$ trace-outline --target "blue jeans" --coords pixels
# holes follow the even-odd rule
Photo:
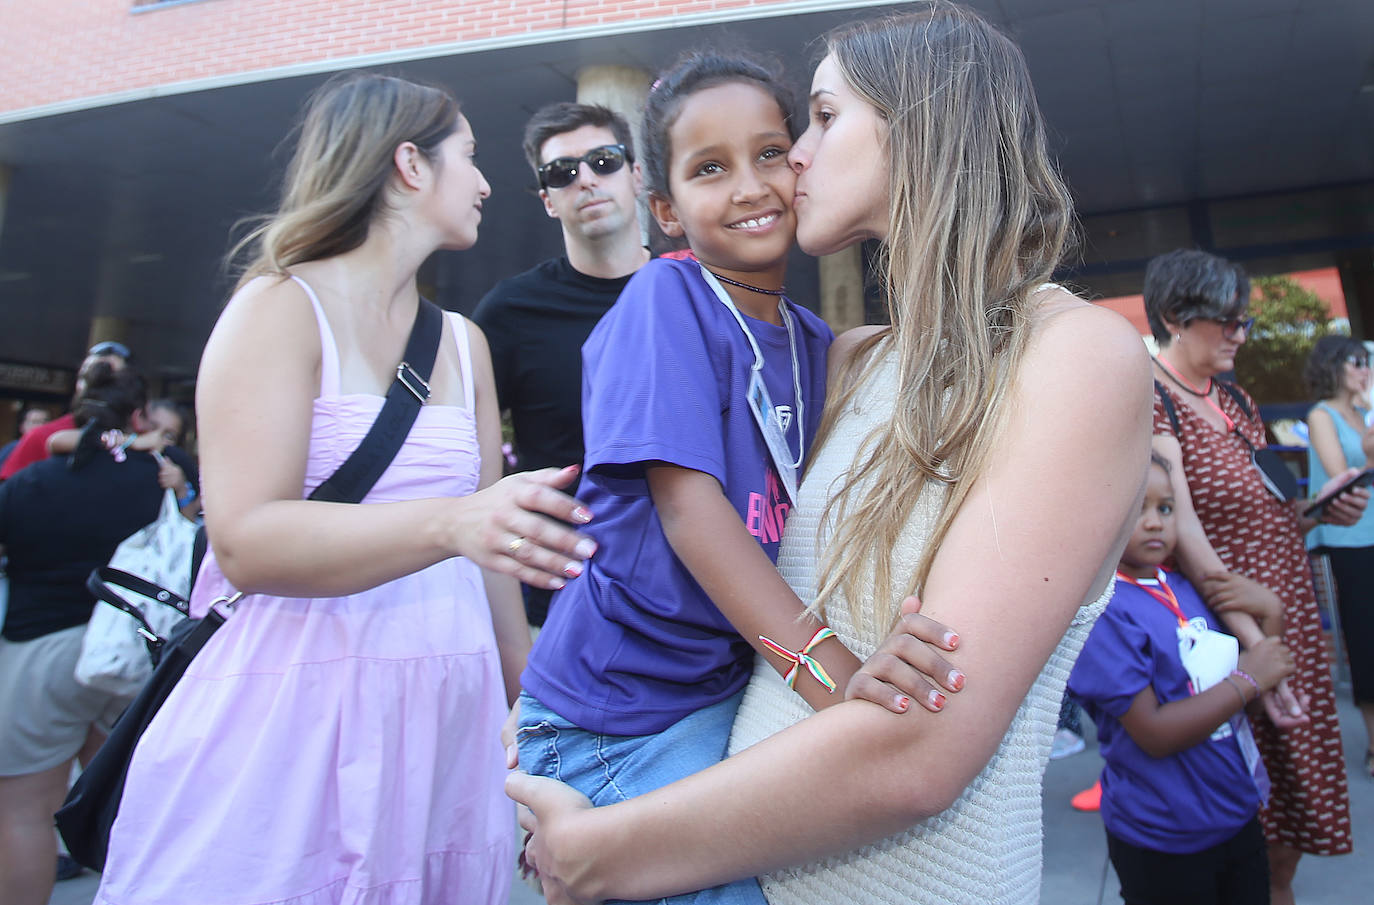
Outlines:
[[[744,692],[740,692],[721,702],[699,710],[657,734],[644,736],[613,736],[591,732],[574,725],[525,692],[520,695],[520,727],[517,734],[520,768],[531,774],[551,777],[566,783],[586,795],[595,806],[611,805],[662,787],[715,764],[724,758],[733,720]],[[752,878],[658,901],[675,905],[767,905],[757,880]]]

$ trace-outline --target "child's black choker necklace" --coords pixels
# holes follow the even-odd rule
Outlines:
[[[739,281],[737,281],[705,268],[710,273],[722,282],[756,293],[779,297],[785,296],[787,287],[783,286],[776,290],[763,288]]]

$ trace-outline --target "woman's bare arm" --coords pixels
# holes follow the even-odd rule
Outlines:
[[[1029,348],[1010,403],[1008,423],[985,475],[975,483],[940,549],[923,594],[923,613],[960,629],[960,649],[951,657],[970,679],[940,717],[918,709],[900,716],[854,702],[834,706],[702,773],[623,804],[588,811],[558,783],[515,774],[507,790],[534,810],[522,818],[535,832],[533,854],[547,887],[574,900],[648,898],[695,889],[840,852],[891,834],[948,807],[990,759],[1022,701],[1080,606],[1109,580],[1140,498],[1148,455],[1150,408],[1148,359],[1137,334],[1111,312],[1080,305],[1049,320]]]
[[[244,287],[230,302],[210,338],[203,357],[197,392],[207,530],[226,578],[239,590],[297,596],[334,596],[359,592],[458,554],[534,583],[553,583],[570,561],[584,559],[593,542],[530,509],[575,522],[577,502],[555,490],[573,478],[553,470],[509,479],[470,496],[362,506],[301,500],[321,357],[316,319],[301,289],[292,282],[262,278]],[[518,561],[506,554],[506,546],[516,535],[531,538]]]
[[[1316,455],[1327,475],[1334,476],[1346,470],[1349,466],[1340,444],[1336,425],[1329,412],[1321,407],[1314,407],[1308,414],[1309,440],[1310,447]]]

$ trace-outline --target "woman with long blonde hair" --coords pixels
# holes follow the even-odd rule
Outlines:
[[[811,86],[810,127],[788,155],[797,173],[798,242],[807,253],[825,254],[870,237],[880,241],[879,271],[892,326],[854,330],[834,344],[827,417],[785,537],[778,565],[800,596],[879,674],[895,669],[909,640],[889,633],[918,594],[923,613],[960,631],[959,649],[950,657],[969,680],[939,716],[918,707],[899,715],[851,701],[814,714],[761,667],[737,716],[730,759],[715,767],[636,800],[596,809],[557,783],[516,774],[507,784],[534,836],[529,851],[552,902],[650,898],[760,873],[770,902],[1035,902],[1040,880],[1040,784],[1068,671],[1105,597],[1139,500],[1149,454],[1148,357],[1128,323],[1048,283],[1071,233],[1072,203],[1047,154],[1042,122],[1021,54],[1007,38],[960,7],[940,2],[922,12],[855,24],[831,34]]]
[[[463,249],[474,244],[489,187],[473,160],[476,139],[448,93],[394,78],[360,74],[329,82],[310,101],[278,211],[248,238],[254,257],[206,346],[196,391],[210,549],[195,585],[193,612],[235,589],[245,597],[193,662],[143,736],[129,770],[98,901],[108,903],[505,903],[512,870],[513,814],[500,792],[504,769],[498,735],[530,643],[516,580],[557,588],[592,551],[590,540],[554,521],[586,522],[591,516],[557,489],[573,479],[572,468],[501,477],[500,430],[489,356],[480,332],[462,317],[446,314],[426,401],[395,458],[359,505],[305,499],[356,449],[381,411],[419,307],[415,271],[436,248]]]

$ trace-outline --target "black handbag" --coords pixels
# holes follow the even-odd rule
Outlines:
[[[1268,492],[1281,501],[1287,502],[1297,498],[1299,491],[1297,479],[1277,451],[1267,448],[1257,449],[1237,427],[1233,432],[1246,448],[1262,482]],[[1154,383],[1157,398],[1161,401],[1176,438],[1181,437],[1179,420],[1173,400],[1157,379]],[[1247,418],[1252,417],[1252,410],[1237,387],[1229,382],[1217,379],[1216,384],[1230,396]]]
[[[98,599],[120,609],[137,619],[155,665],[152,675],[113,726],[110,735],[75,782],[55,816],[57,828],[75,862],[99,872],[104,869],[111,829],[117,815],[127,771],[138,741],[197,653],[223,624],[242,594],[215,599],[203,619],[183,619],[163,638],[154,633],[141,610],[114,591],[117,586],[189,613],[189,604],[178,595],[126,573],[106,568],[93,570],[86,585]],[[386,395],[384,406],[364,439],[338,470],[310,495],[311,500],[360,503],[398,453],[429,394],[428,379],[432,371],[442,333],[442,311],[422,298],[401,364]]]

